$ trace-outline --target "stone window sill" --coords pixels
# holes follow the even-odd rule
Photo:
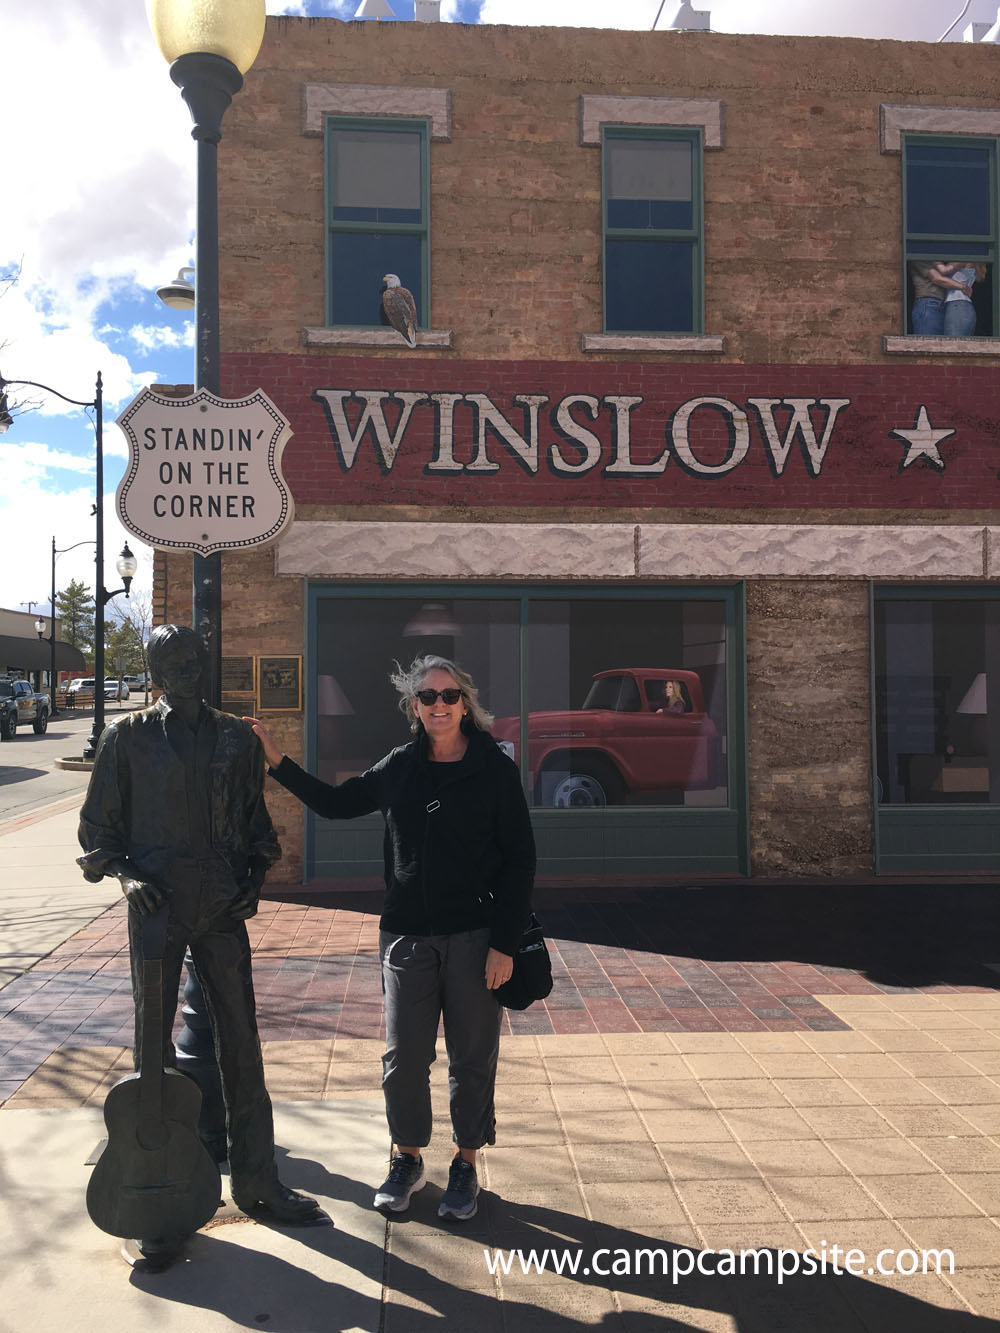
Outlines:
[[[725,351],[725,338],[720,335],[662,335],[587,333],[581,336],[581,349],[585,352],[603,352],[607,351],[624,352],[683,352],[720,353]]]
[[[302,333],[302,344],[307,347],[373,347],[410,350],[401,335],[392,329],[373,329],[358,327],[323,327],[319,328],[303,328]],[[417,349],[450,349],[452,345],[452,330],[425,330],[416,332]]]
[[[888,354],[988,356],[1000,356],[1000,338],[986,337],[953,337],[918,335],[883,335],[883,351]]]

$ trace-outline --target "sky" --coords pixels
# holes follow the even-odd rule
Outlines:
[[[105,403],[105,588],[119,587],[113,561],[127,537],[141,564],[135,587],[149,592],[153,553],[118,526],[113,495],[127,463],[127,446],[113,421],[145,384],[193,381],[193,315],[168,310],[154,292],[194,258],[195,151],[188,112],[151,37],[142,0],[41,0],[0,0],[5,59],[0,104],[3,132],[3,206],[0,210],[0,369],[6,378],[38,381],[73,399],[93,401],[97,370],[103,374]],[[0,439],[0,608],[48,612],[52,536],[58,548],[57,589],[75,578],[95,588],[93,549],[93,534],[95,436],[92,413],[38,390],[11,392],[16,421]],[[709,10],[714,31],[876,37],[926,41],[961,40],[968,23],[996,21],[998,0],[965,0],[695,0],[695,8]],[[442,21],[650,29],[660,9],[660,0],[441,0]],[[349,20],[359,0],[267,0],[268,12]],[[398,21],[413,21],[413,0],[390,0]],[[678,0],[664,0],[659,26],[667,27]]]

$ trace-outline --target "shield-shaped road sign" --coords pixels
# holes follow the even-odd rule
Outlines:
[[[281,453],[291,433],[288,422],[262,390],[237,400],[223,400],[202,389],[187,398],[166,397],[145,388],[117,419],[130,445],[130,464],[117,490],[117,510],[124,527],[141,540],[154,547],[192,550],[204,556],[216,551],[245,548],[273,541],[292,519],[293,501],[280,469]]]

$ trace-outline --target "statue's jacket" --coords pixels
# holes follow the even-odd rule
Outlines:
[[[286,755],[271,774],[323,818],[351,819],[380,810],[385,819],[384,856],[386,894],[379,927],[394,934],[437,935],[490,927],[490,945],[505,954],[515,954],[529,915],[535,865],[535,848],[531,824],[518,769],[487,732],[476,730],[469,735],[466,756],[455,764],[428,764],[425,735],[389,753],[364,773],[334,787],[309,774]]]
[[[79,838],[85,854],[78,859],[86,878],[94,883],[110,872],[114,863],[127,862],[135,875],[168,885],[172,866],[190,856],[197,839],[189,819],[186,768],[170,741],[170,727],[185,725],[162,698],[150,708],[118,718],[105,729],[99,742],[88,792],[81,811]],[[226,864],[237,884],[249,873],[251,860],[270,867],[282,854],[262,793],[265,767],[262,749],[249,724],[233,716],[205,706],[214,726],[215,738],[209,762],[211,852]]]

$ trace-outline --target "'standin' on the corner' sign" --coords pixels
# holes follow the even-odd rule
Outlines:
[[[223,400],[202,389],[187,398],[162,397],[146,387],[117,418],[130,446],[130,464],[117,490],[117,512],[126,530],[153,547],[190,550],[203,554],[258,545],[274,540],[292,519],[293,502],[280,468],[282,450],[291,434],[289,423],[262,389],[238,400]]]

